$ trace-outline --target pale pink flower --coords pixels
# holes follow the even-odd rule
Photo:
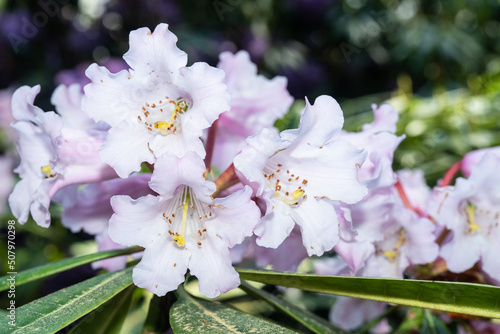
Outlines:
[[[341,230],[341,239],[335,250],[347,263],[354,274],[364,276],[402,278],[405,270],[412,265],[431,263],[438,256],[439,248],[435,241],[436,226],[428,219],[420,216],[412,210],[406,207],[394,187],[390,186],[377,189],[371,192],[361,202],[348,206],[350,216],[345,217],[345,221],[352,222],[352,227],[344,223],[348,227]],[[421,173],[405,171],[399,177],[410,199],[415,199],[415,205],[419,208],[425,209],[426,196],[429,192]]]
[[[500,164],[500,157],[491,152],[485,154],[477,164],[471,167],[471,171],[468,179],[458,178],[454,186],[449,186],[442,188],[435,188],[430,204],[430,213],[439,224],[452,231],[442,245],[440,256],[445,259],[449,270],[456,273],[462,272],[471,268],[479,261],[480,268],[496,281],[500,280],[500,259],[498,255],[500,251],[500,230],[499,226],[500,220]]]
[[[329,315],[329,321],[333,324],[345,330],[352,331],[360,327],[364,324],[384,313],[387,304],[382,302],[361,299],[342,296],[337,296],[335,303],[330,310]],[[333,258],[321,259],[314,262],[315,272],[320,275],[339,276],[351,276],[352,272],[349,267],[342,259],[337,257]],[[376,332],[390,332],[390,326],[386,323],[382,322]]]
[[[117,195],[127,195],[135,197],[143,196],[154,193],[149,187],[148,182],[151,178],[151,174],[137,174],[125,179],[118,178],[96,183],[88,184],[79,189],[74,200],[67,204],[63,204],[64,210],[61,216],[62,224],[73,232],[83,231],[89,234],[94,235],[98,245],[98,251],[102,251],[122,248],[124,247],[112,241],[108,234],[108,223],[113,213],[110,201],[111,197]],[[92,263],[92,268],[104,268],[110,271],[122,269],[125,267],[127,256],[121,256]]]
[[[288,110],[293,100],[286,88],[287,84],[287,78],[279,76],[269,79],[257,74],[257,66],[251,62],[248,52],[240,51],[235,54],[224,52],[220,54],[218,68],[223,69],[226,75],[224,80],[231,96],[231,109],[220,115],[217,128],[215,145],[212,162],[218,169],[223,170],[230,165],[234,157],[245,145],[245,139],[255,134],[264,128],[272,127],[277,119],[281,118]]]
[[[467,177],[470,175],[472,167],[479,163],[483,157],[487,153],[491,153],[496,155],[500,157],[500,147],[492,147],[490,148],[486,148],[472,151],[466,154],[463,158],[461,164],[461,170],[463,174]]]
[[[399,118],[397,111],[391,106],[386,103],[380,106],[372,105],[372,109],[374,114],[374,120],[372,123],[363,125],[361,132],[350,132],[342,131],[337,138],[348,141],[358,148],[367,150],[367,158],[359,170],[359,179],[367,186],[370,191],[382,187],[392,186],[397,181],[396,176],[392,169],[393,158],[394,152],[405,136],[395,136],[396,124]]]
[[[21,224],[26,222],[30,212],[37,224],[46,227],[50,224],[50,214],[48,210],[52,197],[61,189],[69,185],[83,183],[96,182],[115,177],[115,173],[111,168],[100,161],[97,153],[105,137],[105,131],[101,130],[98,125],[90,121],[78,108],[81,97],[80,86],[58,87],[54,93],[52,100],[59,114],[52,112],[45,112],[32,104],[40,90],[40,86],[32,87],[24,86],[15,91],[12,101],[13,116],[17,121],[11,125],[18,132],[17,148],[21,161],[19,166],[13,171],[21,177],[9,198],[9,203],[13,213]]]

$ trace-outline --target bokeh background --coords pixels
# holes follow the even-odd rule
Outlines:
[[[287,116],[277,124],[280,128],[293,127],[298,123],[298,113],[306,96],[311,102],[319,95],[328,94],[340,101],[346,117],[345,128],[358,131],[362,124],[372,120],[371,105],[388,101],[401,113],[398,134],[405,133],[407,137],[396,152],[394,168],[422,168],[431,187],[452,164],[471,149],[500,145],[500,2],[495,0],[376,0],[287,0],[213,0],[209,1],[109,0],[0,0],[0,70],[1,182],[4,195],[0,197],[2,204],[15,181],[10,171],[17,165],[13,143],[14,134],[7,128],[10,121],[10,97],[14,89],[22,85],[42,85],[42,90],[35,103],[45,110],[53,110],[49,99],[57,84],[79,82],[85,85],[84,71],[90,63],[97,62],[117,71],[125,67],[121,57],[128,49],[128,35],[131,30],[146,26],[153,30],[158,23],[166,22],[179,39],[178,46],[189,54],[189,63],[204,61],[215,67],[220,52],[247,49],[261,73],[268,77],[279,75],[288,77],[288,89],[297,101]],[[17,261],[21,269],[87,252],[93,247],[91,238],[83,234],[70,234],[56,219],[49,229],[38,228],[32,221],[18,228]],[[88,266],[46,280],[19,287],[18,303],[24,303],[95,274]],[[1,226],[5,226],[10,213],[4,205]],[[8,305],[2,293],[0,306]],[[3,251],[6,247],[2,238],[0,245]]]
[[[490,118],[500,111],[497,92],[500,61],[500,2],[491,0],[447,1],[391,0],[377,1],[355,0],[332,1],[322,0],[298,0],[280,1],[262,0],[164,1],[62,0],[16,1],[0,0],[0,89],[12,89],[21,85],[42,84],[42,91],[36,102],[45,110],[51,110],[50,96],[57,83],[85,82],[84,71],[90,63],[97,62],[117,71],[124,67],[121,57],[128,49],[128,35],[131,30],[146,26],[152,29],[160,22],[167,22],[179,39],[178,46],[189,54],[189,62],[204,61],[215,66],[221,51],[248,50],[261,73],[269,77],[280,75],[288,77],[288,90],[298,101],[308,97],[311,101],[321,94],[331,95],[342,103],[347,117],[346,128],[355,129],[370,118],[370,103],[380,103],[392,97],[392,102],[401,114],[400,132],[408,135],[397,155],[395,167],[424,168],[429,182],[434,183],[444,168],[472,148],[490,146],[500,142],[494,132],[498,127],[498,117]],[[9,113],[5,107],[1,113]]]

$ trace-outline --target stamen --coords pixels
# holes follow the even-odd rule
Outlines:
[[[161,129],[160,130],[162,129],[169,128],[170,124],[167,122],[161,121],[154,123],[154,127],[157,129]]]
[[[56,175],[52,174],[51,166],[50,165],[46,165],[41,167],[41,171],[45,174],[47,178],[50,178],[55,176]]]
[[[294,205],[297,204],[301,197],[305,196],[305,190],[300,188],[294,191],[291,196],[292,196],[293,199],[291,199],[284,197],[279,193],[275,192],[275,196],[282,199],[281,200],[285,203],[290,205]],[[289,196],[289,192],[286,192],[285,195],[288,196]]]
[[[468,206],[468,210],[466,210],[467,218],[469,225],[470,231],[473,233],[481,228],[480,226],[475,223],[475,207],[473,204],[469,203]]]
[[[386,251],[382,253],[387,257],[390,262],[394,262],[396,259],[397,254],[396,252]]]
[[[181,227],[181,235],[185,235],[186,229],[186,225],[187,217],[189,206],[187,200],[185,200],[183,204],[182,220]]]
[[[394,262],[402,245],[406,242],[405,234],[406,234],[405,230],[402,228],[399,233],[398,235],[398,239],[396,244],[392,251],[384,251],[383,253],[387,258],[390,262]]]
[[[295,199],[297,199],[303,196],[305,192],[303,189],[300,188],[296,190],[292,193],[292,197]]]
[[[185,238],[183,236],[179,235],[174,235],[173,237],[173,241],[179,246],[184,246],[185,242]]]
[[[151,124],[143,123],[152,130],[153,125],[162,135],[166,135],[177,132],[179,124],[176,124],[179,114],[186,112],[189,108],[189,103],[185,100],[174,101],[165,96],[166,101],[162,99],[155,103],[150,104],[146,102],[142,109],[144,116],[152,120]],[[169,112],[171,112],[170,119],[165,121],[165,114]],[[138,118],[141,123],[143,120],[139,115]]]

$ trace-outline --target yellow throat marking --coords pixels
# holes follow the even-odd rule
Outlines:
[[[468,209],[466,212],[470,230],[474,233],[476,231],[480,229],[480,226],[475,223],[475,206],[469,203],[468,208]]]
[[[46,165],[41,167],[41,171],[48,177],[46,178],[49,178],[53,176],[52,173],[51,167],[50,165]]]
[[[189,205],[187,200],[185,200],[183,204],[181,232],[180,235],[174,235],[173,237],[173,241],[179,246],[184,246],[185,242],[186,225],[189,206]]]

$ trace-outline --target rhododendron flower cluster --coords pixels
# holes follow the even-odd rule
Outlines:
[[[133,272],[134,283],[160,296],[176,289],[185,279],[187,272],[198,279],[200,293],[212,298],[239,286],[238,261],[281,270],[295,270],[303,259],[314,256],[315,268],[318,274],[403,278],[421,278],[437,263],[443,263],[451,273],[461,273],[476,266],[492,284],[500,281],[500,226],[500,150],[496,148],[471,152],[449,172],[435,189],[429,188],[421,171],[392,170],[394,152],[406,136],[396,134],[399,113],[388,104],[372,105],[374,120],[357,132],[345,132],[343,110],[333,97],[322,95],[311,101],[306,97],[298,128],[279,131],[272,125],[287,113],[293,101],[286,88],[287,80],[283,77],[267,78],[259,74],[246,51],[221,53],[217,67],[199,61],[187,67],[188,55],[176,46],[177,38],[164,23],[152,31],[144,27],[130,33],[130,49],[122,56],[129,68],[113,74],[105,67],[92,63],[85,72],[90,82],[83,88],[78,84],[58,86],[51,97],[56,111],[44,111],[33,104],[41,86],[18,88],[12,98],[13,129],[17,132],[17,148],[21,161],[15,172],[21,177],[9,198],[11,210],[21,223],[28,221],[30,214],[38,225],[49,228],[51,201],[63,207],[62,224],[74,232],[82,231],[95,236],[100,251],[138,245],[143,248]],[[346,329],[353,329],[383,313],[385,305],[376,301],[362,302],[341,298],[332,309],[329,320]],[[95,267],[112,271],[126,267],[126,256],[93,263]],[[454,175],[461,167],[463,175],[451,184]]]

